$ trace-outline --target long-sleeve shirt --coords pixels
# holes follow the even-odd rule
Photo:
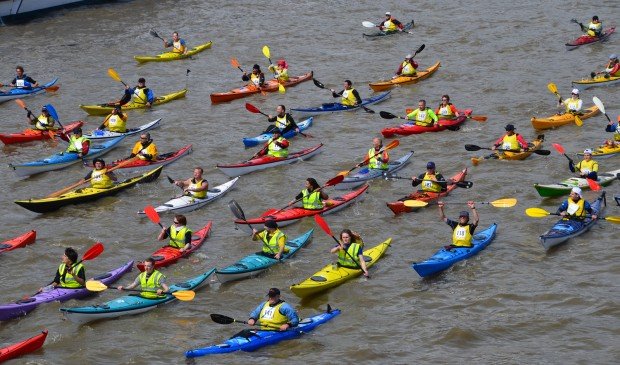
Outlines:
[[[584,201],[584,209],[587,213],[592,214],[596,214],[597,212],[593,209],[588,201]],[[560,206],[557,211],[558,214],[562,212],[563,212],[567,211],[568,207],[568,200],[565,200]]]
[[[151,105],[154,101],[154,95],[151,89],[149,88],[145,88],[145,92],[147,96],[147,98],[146,102],[151,103]],[[135,89],[137,88],[130,88],[125,90],[125,94],[132,95],[134,95]],[[138,98],[137,95],[136,98]]]
[[[353,89],[352,93],[356,100],[357,105],[362,103],[362,100],[357,90],[355,89]],[[332,95],[334,98],[341,97],[345,90],[343,88],[343,90],[337,93],[333,92]]]
[[[528,145],[524,138],[520,134],[516,133],[517,139],[517,141],[519,144],[523,149],[528,148]],[[504,137],[508,134],[505,134],[503,135],[495,141],[494,145],[497,147],[501,146],[503,143]]]
[[[443,191],[447,190],[447,182],[442,174],[436,172],[435,176],[436,182],[441,186],[442,190]],[[426,174],[427,173],[423,173],[418,176],[418,180],[412,180],[412,185],[413,187],[417,186],[422,183]]]
[[[290,326],[295,328],[299,323],[299,318],[296,312],[288,303],[284,302],[280,308],[279,311],[280,313],[288,318]],[[266,302],[266,300],[257,306],[251,313],[249,318],[252,318],[260,324],[260,313]],[[272,306],[272,307],[279,304],[284,301],[281,301]]]

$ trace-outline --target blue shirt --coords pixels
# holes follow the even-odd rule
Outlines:
[[[280,314],[281,314],[287,317],[291,326],[292,327],[296,327],[299,322],[299,318],[296,312],[288,303],[284,302],[281,306],[279,310]],[[260,324],[259,316],[262,309],[267,301],[264,301],[257,306],[250,314],[250,318],[254,319]]]

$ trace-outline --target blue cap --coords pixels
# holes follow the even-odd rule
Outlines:
[[[459,218],[461,217],[465,217],[469,218],[469,213],[466,211],[461,211],[459,214]]]
[[[426,168],[429,169],[435,169],[435,163],[431,161],[427,163]]]

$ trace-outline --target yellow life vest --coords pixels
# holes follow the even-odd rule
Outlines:
[[[585,203],[584,199],[580,198],[577,202],[575,202],[571,199],[567,199],[568,206],[566,212],[572,216],[571,218],[583,219],[584,218],[586,214],[585,208]]]
[[[161,286],[161,279],[166,277],[160,272],[155,269],[152,274],[147,278],[147,271],[142,272],[139,276],[141,288],[144,290],[158,290]],[[153,299],[162,298],[166,295],[158,296],[156,292],[147,291],[143,291],[139,293],[143,298]]]
[[[280,309],[284,302],[284,301],[281,302],[272,307],[269,304],[268,300],[264,305],[260,312],[259,317],[259,322],[261,326],[261,329],[268,330],[274,330],[274,326],[276,328],[284,324],[288,323],[288,318],[284,315],[280,313]]]
[[[368,164],[369,168],[387,170],[389,166],[387,162],[382,161],[384,162],[379,163],[378,158],[379,157],[383,156],[384,152],[381,152],[378,156],[374,156],[377,152],[374,148],[374,147],[369,149],[368,154]],[[387,154],[387,150],[385,153]]]
[[[275,75],[277,79],[284,82],[289,80],[288,70],[289,69],[278,66],[276,66],[275,69]]]
[[[595,36],[600,34],[602,29],[602,24],[601,22],[597,23],[590,22],[588,26],[588,29],[587,34],[591,36]]]
[[[186,246],[185,239],[186,233],[188,232],[192,235],[192,231],[185,226],[181,226],[177,231],[174,225],[170,227],[170,237],[169,246],[180,249]]]
[[[401,74],[403,76],[412,76],[416,75],[416,70],[412,63],[407,60],[406,60],[402,62],[401,67],[402,65]]]
[[[268,145],[268,155],[271,156],[275,157],[286,158],[288,155],[288,148],[282,148],[275,143],[286,141],[283,137],[279,137],[279,138],[272,142],[274,138],[272,137],[269,144]]]
[[[134,96],[132,102],[136,104],[145,105],[148,101],[148,96],[146,92],[145,93],[146,87],[140,88],[136,86],[134,90]]]
[[[502,141],[502,145],[500,146],[502,149],[511,150],[519,150],[520,148],[519,142],[518,142],[516,133],[515,133],[511,136],[505,135]]]
[[[457,225],[453,232],[453,236],[452,238],[454,246],[465,247],[472,247],[472,236],[470,232],[470,228],[469,224],[465,225],[466,226]]]
[[[392,18],[391,18],[388,20],[384,21],[383,25],[384,29],[384,31],[396,31],[397,29],[396,23],[392,22]]]
[[[114,182],[107,173],[107,169],[105,168],[99,170],[95,169],[92,171],[91,178],[91,187],[99,189],[106,189],[110,188],[114,186]]]
[[[565,100],[564,99],[564,103],[566,108],[566,113],[573,112],[577,112],[581,110],[582,104],[583,104],[581,99],[577,98],[577,99],[570,98]]]
[[[583,174],[588,174],[591,172],[597,172],[598,170],[598,163],[591,159],[588,161],[583,160],[577,164],[576,168]]]
[[[258,74],[251,73],[250,75],[250,79],[251,83],[255,86],[260,86],[260,74],[256,75]]]
[[[87,138],[83,136],[76,138],[74,134],[69,137],[69,145],[66,150],[66,152],[81,153],[82,151],[82,145],[84,141],[88,141],[88,139]]]
[[[426,172],[423,178],[422,185],[422,191],[431,192],[437,192],[437,193],[442,191],[442,186],[438,183],[439,182],[432,180],[436,178],[437,172],[436,173],[431,175],[427,172]]]
[[[357,104],[357,100],[353,93],[354,89],[355,88],[350,88],[352,89],[344,90],[342,94],[342,99],[341,103],[346,106],[353,106]]]
[[[276,117],[275,126],[276,127],[281,130],[283,130],[287,125],[287,116],[286,114],[282,117],[278,116]]]
[[[352,242],[345,250],[338,250],[338,265],[343,267],[350,268],[359,269],[360,265],[358,254],[359,250],[361,246],[357,242]]]
[[[179,41],[174,41],[172,42],[173,48],[172,52],[177,53],[184,53],[186,48],[185,45],[182,44],[180,38]]]
[[[320,197],[321,192],[317,191],[309,192],[307,188],[302,191],[302,203],[304,209],[309,209],[316,210],[323,209],[324,205]]]
[[[423,111],[418,108],[406,116],[409,118],[414,117],[415,123],[417,125],[424,126],[428,126],[432,125],[434,121],[428,112],[431,108],[427,108]]]
[[[76,281],[74,276],[68,272],[65,272],[67,266],[63,263],[59,265],[60,281],[59,285],[64,288],[80,288],[83,286]],[[82,262],[73,267],[73,271],[77,274],[83,267]]]
[[[126,123],[126,119],[122,118],[120,115],[116,115],[110,114],[107,119],[108,127],[109,131],[114,132],[123,133],[127,132]]]
[[[271,255],[275,255],[280,251],[279,242],[282,236],[286,242],[287,238],[286,235],[277,228],[273,235],[267,241],[267,235],[269,233],[265,230],[259,233],[258,236],[263,243],[262,248],[262,252]],[[288,252],[288,250],[285,246],[285,252]]]
[[[202,190],[204,191],[189,191],[189,192],[194,198],[198,198],[202,199],[206,198],[207,194],[207,190]],[[204,181],[204,179],[198,181],[192,182],[189,184],[188,189],[199,189]]]
[[[614,140],[616,141],[620,141],[620,122],[616,125],[616,129],[614,133]]]
[[[441,105],[438,109],[438,114],[442,116],[442,118],[446,119],[450,119],[454,117],[454,114],[452,110],[452,106],[453,105],[449,104],[445,106]]]
[[[145,154],[151,155],[151,161],[155,161],[157,158],[157,149],[155,145],[152,141],[149,143],[147,147],[143,147],[141,141],[137,141],[131,153],[134,154],[141,160],[148,160],[146,159],[148,158],[141,154],[138,154],[141,152]]]
[[[42,114],[38,116],[35,124],[35,128],[38,130],[42,130],[45,131],[53,129],[54,119],[50,117],[49,118]]]

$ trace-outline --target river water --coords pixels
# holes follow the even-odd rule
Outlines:
[[[567,52],[563,44],[579,35],[578,27],[568,21],[574,17],[585,22],[596,13],[608,24],[619,16],[619,3],[594,5],[553,0],[548,2],[481,1],[359,2],[191,1],[131,1],[61,10],[26,24],[0,28],[4,41],[0,49],[3,82],[8,82],[17,63],[41,83],[59,76],[59,92],[25,99],[31,110],[52,102],[63,122],[84,119],[87,131],[97,127],[102,118],[88,116],[77,106],[119,98],[123,87],[105,74],[111,66],[130,84],[143,76],[157,95],[188,87],[187,98],[149,110],[130,112],[130,126],[140,125],[161,117],[163,126],[152,133],[160,151],[171,151],[192,142],[194,153],[166,168],[164,174],[187,179],[195,166],[203,166],[213,187],[228,179],[215,168],[216,163],[237,162],[252,155],[257,149],[244,150],[240,138],[257,134],[268,125],[261,116],[248,113],[243,106],[248,101],[270,114],[280,102],[290,107],[305,107],[331,101],[329,94],[306,81],[283,94],[262,95],[212,106],[208,95],[241,85],[240,72],[229,65],[233,56],[248,70],[255,62],[267,67],[260,48],[268,43],[273,58],[286,57],[293,75],[313,70],[318,80],[338,90],[344,79],[351,79],[364,98],[372,94],[366,83],[389,77],[403,57],[425,43],[427,48],[415,58],[423,69],[439,60],[443,66],[427,81],[393,90],[391,99],[371,108],[399,113],[425,97],[433,107],[448,92],[456,106],[490,118],[485,124],[469,120],[459,131],[403,137],[392,158],[415,149],[413,162],[399,174],[407,176],[420,174],[431,159],[447,177],[466,166],[474,188],[454,190],[447,202],[489,201],[505,197],[518,198],[517,207],[505,209],[479,205],[480,229],[496,222],[500,225],[495,241],[479,255],[429,279],[420,279],[410,266],[449,242],[452,232],[439,220],[436,206],[396,217],[384,204],[412,191],[406,180],[374,181],[362,202],[325,219],[336,233],[346,226],[361,233],[369,246],[393,237],[392,247],[371,272],[372,280],[356,279],[303,303],[287,289],[332,261],[330,238],[317,228],[313,241],[292,260],[254,279],[223,285],[213,281],[190,302],[177,302],[146,314],[78,326],[62,318],[59,308],[99,303],[120,296],[111,290],[89,299],[43,305],[24,318],[0,323],[0,344],[13,343],[48,327],[50,334],[43,349],[14,363],[55,364],[59,363],[150,364],[184,363],[183,351],[222,341],[243,327],[215,325],[207,315],[216,312],[244,320],[270,287],[277,287],[302,316],[310,316],[330,304],[343,314],[304,338],[251,353],[236,353],[196,361],[232,364],[263,363],[481,363],[505,364],[618,363],[620,251],[616,248],[618,227],[604,221],[586,234],[546,253],[537,239],[556,220],[552,217],[536,219],[524,215],[525,208],[535,206],[554,211],[563,199],[541,199],[532,184],[557,182],[569,175],[566,160],[551,148],[551,142],[561,143],[570,154],[596,145],[606,137],[604,116],[545,132],[547,157],[534,155],[525,161],[485,161],[475,168],[468,159],[482,154],[464,151],[464,143],[489,146],[511,122],[529,141],[537,135],[528,119],[554,113],[556,100],[545,86],[554,81],[563,97],[570,95],[570,82],[603,67],[609,54],[620,51],[620,37],[613,35],[609,41]],[[32,293],[52,279],[66,245],[82,253],[96,241],[105,243],[105,252],[87,264],[87,277],[117,267],[129,259],[142,260],[157,248],[157,226],[135,214],[147,204],[159,204],[180,193],[163,178],[91,204],[67,207],[51,214],[37,215],[13,204],[14,200],[44,196],[78,180],[89,170],[79,166],[18,180],[5,164],[27,161],[56,152],[63,146],[43,142],[3,147],[0,157],[5,173],[0,174],[3,240],[35,228],[39,237],[34,245],[0,256],[3,278],[0,284],[0,301],[6,303]],[[173,281],[180,281],[215,267],[222,267],[259,249],[243,232],[234,228],[227,202],[235,198],[250,217],[286,203],[300,191],[307,176],[323,182],[360,161],[381,129],[398,123],[360,112],[317,117],[310,131],[315,139],[292,139],[292,151],[324,142],[324,152],[308,161],[242,177],[235,189],[222,199],[187,216],[192,229],[214,221],[213,234],[197,253],[162,271]],[[160,53],[162,43],[147,33],[152,26],[167,37],[177,29],[191,46],[213,39],[214,47],[191,60],[137,66],[132,55]],[[414,35],[401,34],[372,40],[362,38],[361,20],[378,22],[387,9],[403,22],[415,18]],[[581,94],[586,106],[598,95],[612,119],[619,114],[620,88],[594,88]],[[0,106],[1,131],[16,131],[25,127],[25,113],[12,101]],[[315,226],[308,218],[284,230],[292,238]],[[109,160],[128,155],[134,138],[104,157]],[[618,169],[618,157],[600,161],[600,171]],[[447,214],[454,218],[464,205],[447,205]],[[608,199],[607,215],[620,215],[620,209]],[[620,190],[616,181],[607,189],[609,197]],[[136,269],[120,280],[128,284],[137,274]],[[171,224],[172,216],[162,216],[163,223]]]

